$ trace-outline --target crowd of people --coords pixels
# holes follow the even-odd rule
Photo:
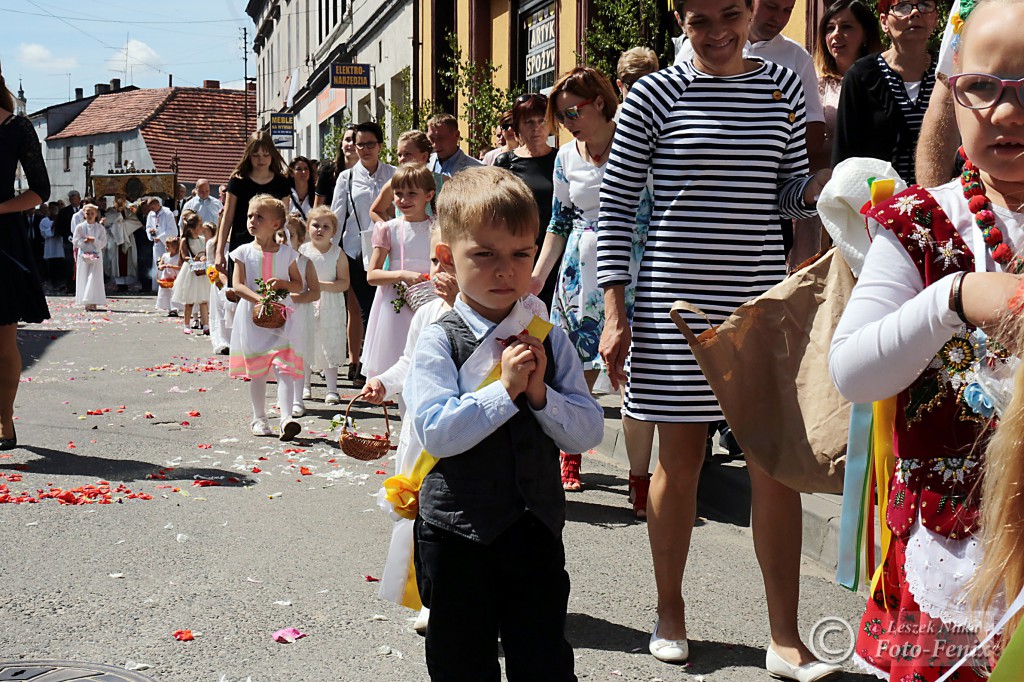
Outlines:
[[[853,660],[883,680],[936,682],[956,664],[964,649],[936,650],[939,640],[974,641],[1024,585],[1019,485],[1024,394],[986,390],[979,376],[995,366],[1014,368],[1024,299],[1019,248],[1024,242],[1024,37],[1004,28],[1024,21],[1022,0],[961,0],[953,5],[939,53],[928,48],[939,27],[936,1],[878,0],[877,15],[861,0],[837,0],[822,14],[814,56],[783,35],[794,0],[675,0],[680,35],[675,65],[661,70],[655,53],[640,47],[622,53],[614,80],[585,65],[568,70],[546,94],[524,93],[499,120],[496,147],[475,160],[460,147],[459,119],[444,113],[397,137],[397,167],[381,160],[384,133],[374,121],[350,124],[333,160],[283,159],[266,133],[255,133],[218,199],[201,178],[190,200],[126,202],[120,197],[44,205],[50,191],[38,153],[6,100],[0,102],[3,159],[23,164],[31,190],[0,197],[0,212],[31,217],[17,239],[4,232],[3,253],[22,265],[40,259],[54,287],[65,287],[89,311],[105,303],[105,288],[154,287],[159,309],[182,318],[185,334],[210,335],[214,352],[229,355],[230,376],[249,378],[253,435],[295,439],[320,371],[326,405],[340,404],[339,371],[373,404],[396,400],[403,421],[396,465],[379,498],[395,522],[381,595],[417,609],[432,680],[499,679],[496,642],[500,633],[509,680],[573,680],[573,654],[564,632],[569,583],[561,540],[567,492],[582,491],[581,454],[601,441],[603,413],[593,394],[602,378],[621,394],[631,512],[648,523],[658,609],[648,648],[657,660],[679,663],[690,658],[682,585],[696,509],[697,481],[715,431],[731,451],[741,450],[696,359],[667,314],[674,301],[686,298],[717,324],[829,245],[815,206],[837,163],[867,156],[887,162],[911,188],[865,212],[873,243],[831,346],[828,365],[837,388],[852,401],[867,403],[896,396],[895,467],[885,519],[893,535],[861,623]],[[811,682],[839,679],[841,667],[815,659],[798,632],[801,496],[750,461],[754,550],[763,575],[770,619],[765,668],[775,678]],[[39,279],[0,269],[23,300],[0,319],[0,449],[17,445],[12,416],[18,369],[14,324],[47,317]],[[986,660],[955,672],[960,682],[984,679],[1020,619],[1014,616]],[[265,393],[275,379],[280,419],[276,431],[268,419]],[[569,140],[556,149],[548,142],[563,129]],[[659,458],[651,473],[654,431],[659,435]],[[996,426],[991,448],[977,445]]]

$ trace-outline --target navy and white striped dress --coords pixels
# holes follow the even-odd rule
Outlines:
[[[703,75],[690,62],[645,76],[632,87],[623,105],[601,191],[598,243],[598,279],[600,286],[629,285],[629,262],[637,205],[650,171],[653,175],[653,213],[637,282],[632,346],[626,368],[628,376],[624,413],[639,420],[662,422],[708,422],[723,418],[718,404],[685,340],[668,315],[673,302],[684,299],[698,306],[718,325],[746,300],[756,297],[784,278],[786,270],[779,216],[798,218],[815,215],[802,204],[802,193],[809,179],[805,140],[805,98],[799,77],[788,68],[762,61],[750,72],[730,77]],[[696,316],[687,316],[694,330],[702,331],[708,324]]]

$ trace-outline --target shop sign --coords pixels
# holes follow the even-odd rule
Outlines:
[[[270,132],[274,145],[279,149],[294,149],[294,138],[295,134],[294,123],[294,113],[272,113],[270,120]]]
[[[527,15],[525,22],[527,51],[526,55],[525,72],[528,92],[540,92],[552,86],[554,82],[556,53],[556,27],[555,4],[553,3]]]
[[[371,89],[371,66],[367,64],[331,63],[331,88]]]

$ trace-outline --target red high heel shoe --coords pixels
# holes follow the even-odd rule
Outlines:
[[[637,520],[646,520],[647,516],[647,502],[651,475],[635,476],[630,474],[628,478],[628,483],[629,499],[632,505],[634,516]]]
[[[580,478],[581,458],[581,454],[568,454],[564,452],[560,453],[561,461],[561,475],[563,490],[567,492],[578,492],[582,490],[582,483]]]

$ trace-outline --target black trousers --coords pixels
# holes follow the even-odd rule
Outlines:
[[[500,633],[508,682],[575,682],[573,649],[564,637],[569,586],[561,537],[556,536],[529,511],[490,545],[481,544],[415,519],[415,566],[420,593],[431,612],[426,637],[426,662],[432,682],[500,682],[497,639]]]
[[[136,247],[137,273],[142,292],[148,292],[151,290],[153,269],[153,252],[152,243],[147,239],[145,229],[137,229],[133,234]]]
[[[359,304],[364,333],[364,338],[368,323],[370,311],[374,298],[376,288],[367,282],[367,276],[361,256],[354,259],[346,255],[349,265],[350,286]]]

